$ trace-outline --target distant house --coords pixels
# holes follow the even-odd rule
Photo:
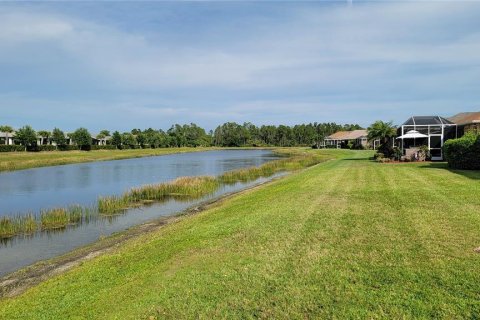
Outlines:
[[[14,145],[14,137],[15,133],[0,132],[0,145]]]
[[[456,124],[458,129],[458,135],[461,136],[468,132],[480,133],[480,112],[463,112],[465,113],[460,113],[452,117],[448,118],[448,120]]]
[[[110,140],[111,140],[111,136],[108,136],[102,137],[98,135],[96,136],[92,136],[92,145],[107,145]]]
[[[397,129],[397,140],[404,156],[409,156],[419,150],[419,147],[424,145],[428,147],[432,160],[443,160],[443,153],[442,149],[445,141],[459,137],[457,124],[440,116],[412,116]]]
[[[355,130],[351,131],[339,131],[325,138],[322,147],[329,148],[346,148],[350,145],[366,148],[372,147],[368,141],[368,135],[367,130]]]

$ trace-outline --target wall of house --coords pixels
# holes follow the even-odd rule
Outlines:
[[[480,123],[473,123],[475,124],[470,124],[465,126],[465,133],[470,132],[478,134],[480,134]]]

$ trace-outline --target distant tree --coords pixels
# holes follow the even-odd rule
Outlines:
[[[136,144],[137,146],[137,142],[135,137],[133,134],[126,132],[124,133],[123,133],[121,137],[122,139],[122,145],[126,145],[131,147],[132,149]]]
[[[87,129],[83,128],[80,128],[70,135],[74,143],[79,146],[80,150],[90,150],[91,148],[92,143],[92,139],[91,135]]]
[[[27,150],[27,147],[31,146],[36,145],[37,141],[37,138],[35,130],[30,126],[27,125],[23,127],[19,129],[18,129],[15,135],[15,139],[19,141],[21,145],[25,146],[25,150]]]
[[[283,147],[292,145],[291,136],[292,138],[292,131],[290,127],[283,125],[279,125],[281,126],[278,126],[275,139],[276,145]]]
[[[146,142],[146,138],[144,134],[142,133],[140,133],[136,135],[136,139],[138,144],[143,148],[145,147]]]
[[[110,131],[108,130],[101,130],[99,134],[104,135],[102,136],[106,137],[110,136]]]
[[[260,136],[263,141],[266,145],[274,145],[275,143],[276,133],[277,129],[275,126],[271,125],[264,125],[260,127]]]
[[[10,134],[14,132],[14,130],[11,126],[5,125],[1,126],[0,127],[0,132],[2,132],[6,133],[6,139],[5,144],[8,144],[9,137],[9,133]]]
[[[122,144],[122,138],[121,134],[118,131],[114,131],[112,135],[111,142],[111,144],[115,146],[119,149],[121,148]]]
[[[131,134],[136,135],[140,134],[141,133],[143,132],[139,129],[133,129],[132,131],[131,129]]]
[[[66,145],[66,140],[65,135],[63,131],[57,128],[54,128],[52,132],[52,140],[57,146],[58,149],[58,146],[62,146]]]
[[[48,144],[50,136],[51,136],[51,132],[43,130],[39,131],[37,133],[42,139],[42,143],[40,144]]]
[[[96,135],[96,139],[101,140],[99,139],[103,139],[107,136],[102,133],[100,133]]]
[[[247,131],[243,126],[238,124],[234,122],[228,122],[216,128],[214,135],[214,144],[218,146],[231,147],[237,147],[245,145],[247,140]]]

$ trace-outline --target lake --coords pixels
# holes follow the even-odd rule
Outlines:
[[[154,183],[166,182],[182,176],[218,175],[228,171],[251,166],[257,166],[277,158],[270,150],[221,150],[178,154],[132,159],[77,164],[38,168],[4,173],[0,173],[0,217],[28,213],[39,214],[40,210],[77,204],[84,206],[94,206],[99,196],[118,195],[133,187]],[[262,182],[269,179],[260,179],[249,183],[237,183],[233,185],[224,185],[214,193],[201,199],[186,201],[170,200],[166,202],[140,208],[134,208],[121,215],[109,219],[98,217],[89,222],[74,226],[55,232],[39,232],[32,236],[15,238],[0,243],[0,276],[38,261],[54,257],[95,241],[102,237],[157,218],[175,214],[208,199],[218,197],[227,193],[240,190]]]

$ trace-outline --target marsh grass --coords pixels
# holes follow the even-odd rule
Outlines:
[[[154,202],[164,201],[170,199],[195,199],[214,192],[219,188],[219,181],[213,177],[205,176],[200,177],[182,177],[166,183],[147,185],[129,190],[121,196],[100,197],[98,200],[98,212],[106,215],[118,213],[127,208]]]
[[[67,210],[63,208],[54,208],[56,209],[42,210],[40,215],[41,227],[43,229],[52,229],[63,228],[67,226],[69,222],[68,216],[67,214]]]
[[[2,217],[1,219],[0,217],[0,238],[10,238],[16,235],[17,233],[15,223],[11,218],[6,217]]]
[[[129,204],[127,198],[123,196],[106,196],[104,197],[100,197],[97,202],[97,204],[98,212],[105,215],[109,215],[118,213],[123,210],[127,209]]]
[[[219,176],[218,180],[223,183],[228,184],[234,184],[238,182],[246,182],[255,180],[262,177],[270,177],[280,172],[297,170],[317,164],[325,160],[324,158],[314,154],[308,153],[302,154],[292,153],[290,158],[273,161],[264,164],[258,167],[253,167],[229,171]]]
[[[21,234],[26,234],[24,235],[32,234],[36,232],[38,228],[38,224],[33,214],[29,214],[24,216],[8,217],[4,217],[0,219],[0,238],[6,239]]]
[[[46,210],[42,210],[40,214],[40,225],[42,230],[57,229],[64,228],[70,225],[81,223],[84,219],[88,219],[91,215],[91,209],[82,207],[79,205],[74,205],[67,208],[57,208]]]

